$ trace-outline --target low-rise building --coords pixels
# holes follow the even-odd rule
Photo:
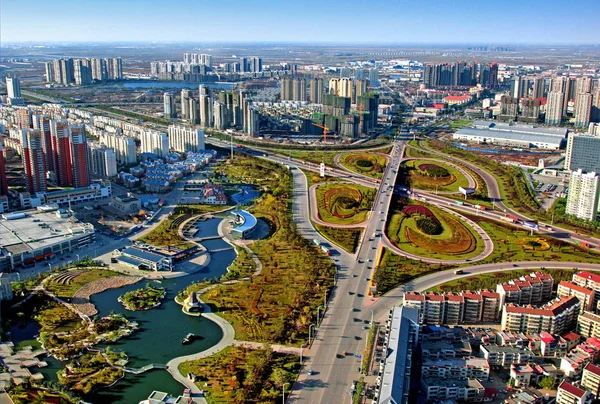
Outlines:
[[[596,397],[600,397],[600,367],[592,363],[588,363],[584,369],[582,373],[581,386],[591,393]]]
[[[446,380],[431,378],[421,379],[421,386],[427,398],[425,399],[433,401],[458,400],[468,402],[480,402],[484,400],[485,389],[478,380],[474,379],[460,380]]]
[[[523,387],[531,385],[531,380],[534,373],[534,369],[529,365],[516,365],[512,364],[510,370],[509,375],[515,382],[515,387]]]
[[[587,311],[586,311],[578,316],[577,329],[578,333],[582,336],[586,338],[590,338],[591,337],[596,338],[600,338],[600,315]]]
[[[500,296],[500,310],[504,304],[526,305],[540,305],[549,300],[552,294],[554,280],[551,275],[546,273],[536,272],[529,275],[525,276],[497,285],[496,291]]]
[[[513,364],[525,364],[534,359],[535,357],[534,353],[530,350],[522,347],[504,346],[500,346],[496,344],[490,344],[486,345],[482,345],[480,351],[483,356],[488,362],[490,366],[498,366],[507,367]]]
[[[140,210],[142,205],[140,200],[136,198],[128,196],[116,196],[111,199],[110,205],[121,212],[125,214],[137,214]]]
[[[423,378],[456,379],[466,379],[471,378],[482,379],[489,379],[490,367],[486,359],[470,357],[467,358],[431,359],[423,359],[421,369]]]
[[[11,283],[11,279],[9,274],[1,271],[0,276],[0,301],[7,300],[11,300],[13,296],[12,291]]]
[[[593,290],[595,295],[594,300],[596,304],[600,303],[600,275],[592,272],[587,271],[583,271],[573,275],[572,282],[582,287],[588,288]],[[597,307],[594,307],[594,311],[597,311]]]
[[[36,209],[10,214],[3,214],[0,220],[0,272],[9,272],[17,268],[32,265],[36,262],[51,259],[54,255],[72,251],[94,242],[95,238],[95,230],[92,224],[77,221],[69,212],[55,206],[41,206]]]
[[[582,372],[584,368],[592,359],[592,354],[596,352],[589,353],[583,346],[583,349],[573,351],[562,357],[560,364],[560,369],[566,377],[571,378],[575,378],[579,376]]]
[[[171,258],[151,250],[135,247],[128,247],[121,252],[117,259],[121,263],[131,266],[137,269],[151,270],[156,271],[171,271],[173,263]]]
[[[584,390],[566,381],[562,381],[558,388],[556,400],[556,404],[584,404],[591,403],[593,397],[591,393]]]

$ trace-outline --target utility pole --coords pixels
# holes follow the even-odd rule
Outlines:
[[[234,157],[233,144],[233,133],[230,133],[230,141],[231,155],[231,159],[232,161]]]

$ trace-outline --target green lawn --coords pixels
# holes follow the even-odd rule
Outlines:
[[[332,243],[341,247],[345,250],[351,253],[355,252],[360,240],[363,230],[362,228],[336,228],[323,226],[313,223],[313,225],[320,234]]]
[[[148,244],[156,246],[170,246],[184,250],[195,246],[195,244],[185,241],[180,237],[178,231],[179,227],[186,218],[186,215],[174,213],[169,218],[163,221],[149,233],[139,238],[139,240]],[[192,214],[188,214],[187,218],[191,218]]]
[[[528,275],[533,272],[539,272],[548,273],[554,278],[554,286],[564,280],[571,280],[573,274],[578,271],[574,269],[559,269],[542,268],[538,269],[522,270],[514,269],[516,270],[497,272],[471,276],[458,279],[447,282],[430,289],[429,291],[438,292],[459,292],[465,290],[470,290],[475,291],[485,289],[489,289],[496,290],[496,285],[502,283],[518,278],[518,277]]]
[[[376,190],[361,185],[339,182],[322,184],[316,188],[316,194],[319,218],[324,221],[333,224],[355,225],[364,222],[374,200]],[[338,189],[342,192],[347,189],[347,196],[350,197],[358,191],[361,195],[361,201],[356,203],[354,206],[349,208],[341,206],[336,200],[330,198],[326,201],[327,190]],[[334,214],[333,209],[337,209],[338,216]]]
[[[384,248],[381,261],[375,270],[373,277],[376,287],[376,294],[380,295],[384,294],[393,289],[398,285],[407,283],[416,278],[437,272],[453,268],[453,266],[440,264],[429,264],[409,259],[395,254],[388,249]]]
[[[490,256],[483,260],[478,262],[478,264],[501,262],[528,261],[564,261],[595,263],[600,263],[600,254],[591,250],[574,246],[563,241],[549,237],[542,236],[552,247],[546,251],[532,251],[526,250],[515,242],[520,239],[529,237],[530,232],[525,230],[510,226],[511,225],[493,221],[481,216],[469,215],[465,215],[482,227],[494,242],[494,251]]]
[[[412,160],[402,163],[404,167],[408,168],[409,172],[410,187],[423,190],[430,190],[442,192],[457,192],[459,187],[468,188],[469,184],[468,180],[461,172],[451,165],[435,161],[421,160]],[[427,177],[423,175],[419,175],[419,171],[418,167],[422,164],[433,164],[446,169],[452,178],[448,180],[444,178],[436,179],[431,177]]]
[[[383,177],[383,173],[387,164],[387,160],[385,157],[375,153],[369,152],[364,152],[360,153],[349,153],[345,154],[340,157],[340,162],[342,166],[351,171],[359,174],[368,176],[373,178],[380,179]],[[369,164],[366,166],[361,166],[361,162]]]

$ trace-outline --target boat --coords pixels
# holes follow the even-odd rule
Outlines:
[[[192,333],[188,333],[182,341],[182,343],[183,345],[191,343],[195,337],[196,336]]]

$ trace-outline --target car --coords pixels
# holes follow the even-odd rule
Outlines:
[[[357,293],[356,296],[359,297],[364,297],[364,295],[360,293]]]
[[[365,279],[364,277],[365,281],[369,281],[371,279],[367,277]]]
[[[353,274],[352,277],[354,278],[358,276],[357,274]]]
[[[518,264],[513,264],[513,267],[518,267]]]
[[[353,318],[353,321],[356,322],[361,322],[361,319],[359,318],[355,318],[357,317]]]
[[[312,369],[309,369],[308,372],[309,375],[313,375],[313,373]]]
[[[354,339],[357,340],[361,340],[363,339],[359,336],[355,336]]]
[[[368,330],[370,327],[366,325],[362,327],[364,331],[365,330]]]
[[[349,295],[353,295],[355,293],[351,291],[348,292]]]

